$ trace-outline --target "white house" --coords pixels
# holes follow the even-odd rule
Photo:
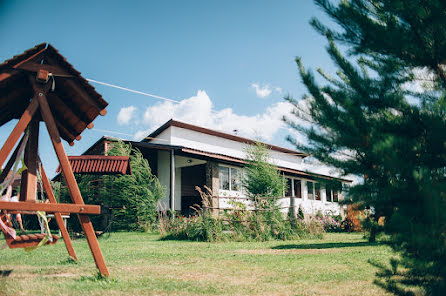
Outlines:
[[[214,196],[213,207],[222,209],[231,207],[228,202],[235,198],[250,206],[241,184],[246,163],[246,149],[248,145],[254,145],[255,141],[245,138],[173,120],[171,119],[140,142],[129,142],[140,150],[148,160],[153,171],[166,189],[165,195],[160,204],[160,208],[165,210],[172,209],[185,215],[191,213],[190,205],[201,204],[201,200],[195,186],[207,186],[212,189]],[[342,184],[351,181],[330,176],[303,171],[303,160],[307,155],[303,153],[285,148],[267,144],[273,164],[277,166],[288,185],[288,189],[280,200],[281,207],[285,213],[293,199],[295,206],[293,210],[297,211],[299,206],[308,214],[314,214],[318,211],[324,213],[343,214],[343,210],[338,201],[342,199]],[[106,153],[108,145],[113,142],[113,138],[103,137],[83,154],[99,154]]]

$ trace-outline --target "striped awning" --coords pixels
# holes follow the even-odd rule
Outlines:
[[[131,175],[130,160],[128,156],[115,156],[93,155],[84,155],[80,156],[68,156],[69,161],[72,167],[73,173],[78,174],[108,175],[120,174],[127,175]],[[57,170],[57,174],[61,172],[60,165]]]

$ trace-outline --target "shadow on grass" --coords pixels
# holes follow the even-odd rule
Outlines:
[[[330,249],[335,248],[356,247],[364,247],[381,245],[383,243],[377,242],[346,242],[344,243],[340,242],[338,243],[325,243],[303,244],[280,245],[272,247],[272,249],[280,250],[285,249]]]
[[[5,278],[9,276],[12,272],[14,270],[10,269],[12,270],[0,270],[0,278]]]
[[[10,270],[0,270],[0,296],[2,295],[6,295],[6,289],[7,289],[6,285],[8,276],[12,273],[13,270],[12,269]]]

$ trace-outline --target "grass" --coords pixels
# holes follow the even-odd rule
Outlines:
[[[100,244],[111,274],[110,279],[100,279],[97,275],[94,263],[85,240],[81,239],[73,242],[79,259],[78,263],[70,261],[62,241],[55,245],[43,247],[29,253],[19,249],[11,250],[0,250],[0,295],[191,295],[385,295],[385,292],[372,283],[376,269],[366,262],[370,259],[386,263],[392,255],[390,249],[384,245],[367,243],[360,234],[326,234],[322,240],[254,242],[236,242],[214,243],[179,241],[160,241],[158,235],[141,233],[115,233],[109,238],[100,238]],[[0,246],[5,241],[0,240]]]

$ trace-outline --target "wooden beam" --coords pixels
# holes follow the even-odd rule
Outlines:
[[[53,93],[48,93],[47,98],[49,105],[58,104],[58,111],[53,115],[57,121],[63,122],[69,126],[72,126],[72,130],[71,134],[75,135],[79,134],[84,130],[88,123],[88,121],[84,121],[81,114],[76,114],[73,108],[71,108],[66,104],[64,100],[60,98],[57,94]]]
[[[66,77],[73,77],[75,76],[71,75],[59,66],[55,66],[46,64],[42,64],[31,61],[18,66],[17,68],[19,69],[26,70],[28,71],[37,73],[41,70],[45,70],[54,75],[58,76],[58,75]]]
[[[38,96],[41,114],[45,123],[62,170],[64,176],[66,180],[70,195],[74,203],[78,205],[84,205],[84,203],[77,183],[73,173],[67,156],[63,147],[59,133],[47,101],[46,96],[43,94]],[[88,216],[82,215],[78,215],[82,227],[85,234],[97,267],[102,276],[109,276],[109,273],[91,222]]]
[[[61,213],[54,213],[55,217],[57,223],[61,233],[69,255],[72,258],[76,261],[78,260],[74,249],[68,232],[65,226]],[[47,176],[44,168],[42,164],[41,166],[41,174],[43,186],[46,193],[51,204],[57,204],[57,201],[54,195],[51,185]]]
[[[0,201],[0,209],[3,210],[28,211],[34,212],[37,211],[42,211],[50,213],[65,213],[88,214],[100,214],[100,206],[96,205],[74,204],[64,204],[58,203],[54,204],[50,203],[43,203],[21,202],[12,202]]]
[[[36,97],[34,97],[21,117],[11,133],[8,137],[6,141],[0,151],[0,167],[2,167],[4,163],[14,146],[17,142],[20,137],[24,132],[26,128],[30,122],[37,109],[39,105],[38,101]]]
[[[91,107],[96,108],[100,115],[104,116],[107,112],[105,108],[101,107],[96,101],[92,99],[90,95],[81,87],[74,81],[72,79],[68,79],[63,82],[70,88],[78,95],[81,96],[84,101],[91,106]]]
[[[26,59],[20,62],[13,66],[14,69],[20,67],[21,65],[30,61],[41,59],[42,58],[38,56],[46,50],[46,47],[45,47],[39,51]]]
[[[29,126],[29,138],[26,145],[25,149],[24,158],[24,162],[27,168],[22,174],[21,185],[20,197],[20,201],[35,202],[36,198],[37,178],[37,164],[38,148],[39,126],[39,121],[36,116],[34,116]]]

